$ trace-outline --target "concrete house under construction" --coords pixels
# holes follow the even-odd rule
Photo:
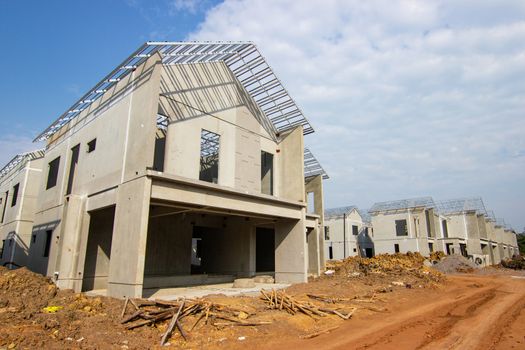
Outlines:
[[[138,297],[148,289],[229,281],[236,277],[247,277],[262,273],[274,274],[276,282],[305,282],[308,274],[318,274],[324,261],[321,230],[323,213],[322,180],[327,175],[304,144],[304,135],[312,133],[313,129],[254,44],[239,42],[213,43],[149,42],[143,45],[38,136],[46,145],[40,192],[36,206],[29,264],[31,269],[55,278],[59,287],[80,290],[106,289],[108,295]],[[313,193],[313,213],[306,213],[306,193]]]
[[[375,203],[369,211],[374,231],[374,245],[376,254],[387,253],[394,253],[419,252],[424,255],[429,255],[432,251],[437,250],[437,242],[436,238],[441,236],[441,227],[438,213],[435,210],[435,204],[430,196],[418,198]]]
[[[36,202],[38,196],[40,185],[40,177],[44,154],[43,150],[36,151],[20,154],[14,157],[5,167],[0,170],[0,235],[1,243],[0,264],[9,267],[26,266],[28,261],[29,247],[32,236],[32,231]]]
[[[356,206],[341,207],[328,209],[325,212],[324,225],[325,223],[325,258],[330,260],[335,259],[344,259],[350,256],[357,256],[370,257],[374,256],[373,230],[365,212],[360,211]]]

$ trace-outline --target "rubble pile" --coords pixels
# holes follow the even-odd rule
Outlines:
[[[501,261],[501,265],[502,267],[516,270],[525,270],[525,257],[517,255],[515,255],[510,259],[506,259]]]
[[[397,254],[381,254],[372,258],[350,257],[342,261],[331,262],[327,268],[334,270],[336,274],[351,277],[357,277],[361,275],[368,276],[408,276],[420,279],[437,282],[443,278],[442,274],[437,271],[425,266],[425,259],[421,254],[409,252],[405,254],[395,253]]]
[[[439,271],[446,274],[451,273],[469,273],[473,271],[478,268],[476,264],[462,256],[458,255],[449,255],[444,258],[436,264],[433,267]]]
[[[440,261],[446,256],[444,252],[442,251],[435,251],[430,254],[429,259],[434,264]]]
[[[47,305],[49,300],[56,296],[57,290],[51,279],[34,273],[25,268],[21,268],[16,270],[10,270],[4,267],[0,267],[0,307],[13,307],[19,309],[26,309],[30,307],[37,309]]]

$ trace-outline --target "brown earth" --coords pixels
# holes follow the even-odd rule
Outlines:
[[[445,281],[442,275],[423,266],[423,261],[419,255],[401,256],[384,256],[374,260],[349,259],[346,263],[331,265],[337,273],[287,288],[286,293],[301,302],[325,308],[337,308],[344,313],[356,308],[353,318],[345,321],[334,315],[323,317],[312,317],[299,313],[291,315],[283,311],[267,309],[267,305],[258,297],[239,297],[209,296],[208,301],[245,309],[252,315],[247,321],[271,321],[270,325],[250,326],[215,326],[201,322],[194,330],[188,331],[196,318],[186,317],[180,322],[190,337],[185,342],[176,330],[170,340],[171,347],[192,349],[207,348],[267,348],[288,349],[292,348],[361,349],[416,349],[420,348],[447,349],[525,349],[525,280],[511,277],[520,273],[503,269],[486,269],[483,274],[465,274],[449,275]],[[11,271],[0,268],[0,348],[121,349],[145,349],[156,348],[167,326],[167,321],[129,331],[120,323],[123,300],[101,297],[95,298],[56,289],[48,279],[24,269]],[[311,299],[308,294],[341,299],[334,304]],[[45,306],[62,306],[56,313],[45,313]],[[328,329],[333,331],[310,339],[304,337]],[[128,305],[128,315],[133,312]]]

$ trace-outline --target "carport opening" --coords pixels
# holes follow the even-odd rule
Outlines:
[[[199,208],[182,208],[163,203],[151,204],[146,247],[143,288],[143,295],[154,295],[159,289],[227,283],[237,278],[253,277],[258,272],[273,272],[275,268],[275,242],[273,228],[264,229],[256,228],[272,219],[256,218],[203,211]]]
[[[82,287],[82,291],[96,290],[101,289],[107,289],[109,270],[115,210],[115,206],[110,207],[89,212],[90,221],[88,235]]]

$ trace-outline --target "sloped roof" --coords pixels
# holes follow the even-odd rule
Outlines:
[[[33,151],[19,154],[12,158],[0,171],[0,180],[10,173],[13,169],[20,165],[24,164],[30,160],[41,158],[44,156],[44,149],[40,149]]]
[[[435,202],[440,213],[447,215],[458,213],[462,213],[468,211],[476,211],[477,214],[488,215],[481,197],[473,197],[469,198],[465,198],[451,199],[439,201]]]
[[[352,210],[356,210],[359,212],[357,207],[355,206],[346,206],[342,207],[326,209],[324,214],[326,218],[343,216],[345,214],[349,214]]]
[[[304,148],[304,174],[305,178],[321,175],[324,180],[330,178],[321,165],[308,148]]]
[[[381,211],[401,210],[421,207],[430,208],[435,208],[436,205],[431,197],[417,197],[419,198],[405,199],[392,201],[380,202],[375,203],[368,211],[370,213],[383,212]]]
[[[365,209],[359,209],[358,207],[358,212],[359,212],[364,223],[371,224],[371,217],[369,213],[369,210]]]
[[[164,65],[173,65],[212,62],[224,62],[249,94],[261,112],[271,123],[275,129],[276,133],[282,132],[302,125],[304,135],[315,132],[299,107],[292,98],[265,59],[260,53],[255,44],[251,42],[146,42],[76,102],[34,140],[39,141],[47,139],[76,117],[92,103],[98,99],[107,91],[154,54],[160,54]]]

